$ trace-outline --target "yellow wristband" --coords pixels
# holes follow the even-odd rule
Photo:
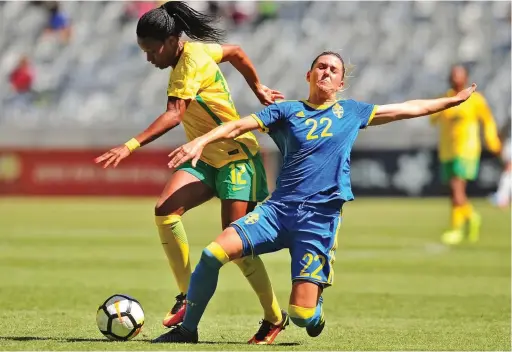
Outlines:
[[[131,152],[132,152],[140,147],[140,143],[134,138],[131,139],[125,143],[125,144]]]

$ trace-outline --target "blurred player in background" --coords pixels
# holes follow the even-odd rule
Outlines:
[[[501,208],[509,207],[511,201],[512,181],[512,166],[511,143],[511,135],[512,121],[510,117],[501,130],[500,139],[503,144],[501,156],[504,167],[499,181],[498,188],[492,199],[493,204]]]
[[[220,268],[229,261],[242,257],[264,254],[288,248],[291,256],[292,291],[289,302],[289,316],[297,326],[305,328],[310,337],[319,336],[325,325],[322,294],[324,288],[332,285],[334,273],[332,266],[337,245],[337,232],[344,203],[354,199],[350,183],[350,152],[360,130],[370,125],[380,125],[398,120],[428,115],[459,104],[466,100],[475,89],[475,85],[449,97],[429,100],[415,100],[402,103],[378,106],[351,100],[338,100],[336,95],[344,85],[345,66],[340,55],[333,52],[323,52],[313,62],[306,76],[309,86],[309,98],[302,101],[286,101],[270,105],[259,113],[225,124],[177,149],[170,154],[170,167],[177,167],[192,160],[192,165],[199,161],[208,144],[222,140],[235,138],[249,131],[260,129],[268,132],[277,145],[284,158],[276,189],[270,198],[252,212],[234,222],[213,242],[204,249],[200,261],[193,272],[188,299],[188,307],[183,324],[155,339],[155,343],[176,342],[198,342],[197,327],[207,305],[215,291]]]
[[[194,42],[185,42],[179,39],[184,32],[193,40],[220,42],[223,32],[209,25],[214,19],[192,9],[183,2],[171,1],[144,14],[139,20],[137,27],[138,44],[147,56],[147,60],[160,69],[172,67],[168,88],[167,111],[157,118],[147,129],[124,144],[109,151],[96,159],[97,163],[104,162],[104,167],[115,166],[138,148],[154,140],[183,122],[187,138],[191,140],[212,130],[217,126],[240,118],[233,103],[227,83],[217,64],[228,61],[242,74],[262,104],[268,105],[278,98],[284,98],[281,94],[262,85],[251,62],[240,47],[233,45],[205,44]],[[221,199],[223,228],[253,210],[258,202],[264,200],[268,196],[266,176],[256,137],[249,131],[234,139],[218,142],[207,147],[195,168],[188,163],[183,165],[172,175],[158,201],[155,210],[156,223],[161,241],[180,290],[174,306],[164,319],[163,323],[167,328],[182,323],[186,308],[186,299],[191,273],[188,242],[181,216],[188,210],[198,206],[215,196]],[[258,331],[249,342],[261,344],[271,343],[277,335],[288,323],[287,315],[279,307],[264,265],[259,257],[248,257],[236,262],[257,294],[264,309],[264,318]]]
[[[491,112],[484,97],[476,91],[466,103],[431,116],[431,122],[439,126],[440,134],[438,150],[441,166],[441,175],[443,182],[448,183],[451,191],[450,197],[452,206],[451,213],[451,228],[443,234],[441,239],[443,243],[452,245],[460,243],[466,234],[470,242],[478,242],[481,222],[481,217],[473,208],[466,195],[466,183],[477,178],[481,151],[480,128],[480,121],[483,125],[485,140],[488,149],[494,153],[500,153],[501,144],[497,134],[497,129]],[[468,81],[468,73],[465,67],[458,65],[452,68],[450,76],[451,89],[446,93],[446,97],[452,97],[466,86]],[[465,231],[466,224],[469,229]]]

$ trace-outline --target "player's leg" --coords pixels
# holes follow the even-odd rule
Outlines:
[[[481,217],[474,209],[467,196],[466,189],[467,181],[475,180],[478,174],[479,164],[479,159],[461,159],[458,160],[459,164],[457,168],[457,175],[464,181],[460,191],[461,195],[458,203],[461,204],[462,212],[464,220],[467,224],[467,232],[466,234],[470,242],[474,242],[478,241],[480,235]]]
[[[305,328],[309,336],[315,337],[321,334],[325,326],[325,318],[323,310],[323,299],[321,295],[323,290],[322,286],[315,282],[300,280],[293,281],[291,296],[290,294],[289,309],[290,318],[294,324],[300,327]]]
[[[464,227],[466,223],[465,208],[467,201],[465,193],[466,181],[458,177],[453,177],[449,180],[451,208],[451,222],[450,229],[443,233],[442,239],[443,243],[451,245],[459,244],[464,239]]]
[[[222,203],[222,223],[225,228],[254,209],[258,201],[263,201],[268,195],[266,175],[261,156],[258,154],[251,159],[236,161],[225,166],[218,171],[216,182],[216,188]],[[247,256],[234,261],[239,267],[257,295],[264,310],[264,318],[258,332],[250,339],[248,343],[263,344],[273,341],[279,332],[283,329],[286,322],[275,295],[263,262],[258,256]]]
[[[469,226],[469,237],[471,241],[476,241],[478,238],[481,221],[479,216],[474,210],[466,195],[466,180],[471,180],[475,178],[478,172],[478,161],[460,159],[459,157],[444,165],[444,179],[449,178],[451,206],[451,226],[450,230],[444,233],[441,240],[446,244],[453,245],[460,243],[464,237],[464,228],[467,222]]]
[[[181,217],[186,211],[200,205],[214,196],[213,189],[204,182],[208,177],[208,169],[201,166],[191,172],[185,167],[175,172],[165,187],[155,207],[155,218],[161,242],[180,291],[176,298],[176,302],[163,321],[163,325],[168,327],[176,325],[181,322],[185,313],[186,303],[186,295],[190,281],[191,271],[188,241]]]
[[[152,341],[154,343],[163,343],[167,342],[184,343],[198,343],[198,325],[209,301],[215,292],[218,280],[219,272],[223,265],[234,259],[241,257],[243,249],[243,245],[240,237],[232,227],[227,227],[216,240],[208,245],[202,252],[200,260],[193,272],[188,293],[186,313],[182,324],[157,338]]]
[[[266,269],[260,256],[246,256],[232,261],[238,266],[250,284],[257,296],[264,311],[264,316],[259,329],[255,335],[247,342],[251,344],[267,344],[272,342],[279,333],[284,329],[288,322],[285,312],[281,310],[273,289],[268,275]],[[227,228],[230,224],[244,216],[255,208],[257,203],[228,199],[222,200],[222,220],[223,228]]]
[[[305,328],[309,336],[314,337],[320,335],[325,326],[325,317],[323,309],[323,300],[321,296],[323,289],[333,284],[334,274],[333,267],[337,245],[337,236],[341,222],[341,214],[335,211],[320,210],[311,207],[299,211],[301,212],[297,226],[292,235],[290,248],[291,260],[291,272],[293,284],[289,305],[289,316],[296,326]]]
[[[201,258],[192,275],[188,293],[187,308],[183,324],[162,335],[153,341],[154,343],[171,342],[182,343],[198,341],[198,325],[209,301],[215,292],[221,267],[231,260],[244,256],[274,251],[279,249],[274,242],[278,232],[275,218],[268,214],[262,206],[238,220],[231,226],[225,229],[220,236],[203,250]]]

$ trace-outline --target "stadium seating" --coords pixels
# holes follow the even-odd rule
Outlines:
[[[291,100],[307,96],[307,87],[303,77],[316,53],[325,50],[339,50],[346,62],[355,65],[343,96],[376,103],[396,102],[411,98],[438,96],[447,89],[447,77],[451,64],[458,62],[470,64],[472,80],[478,82],[479,88],[486,96],[500,125],[509,115],[511,100],[510,24],[510,2],[360,2],[282,2],[277,19],[265,21],[255,28],[251,23],[234,29],[223,23],[229,30],[227,41],[240,44],[254,61],[264,84],[283,91]],[[70,43],[64,45],[55,37],[41,34],[46,20],[43,11],[27,2],[0,2],[0,111],[0,140],[10,137],[13,144],[12,131],[45,131],[58,126],[63,129],[89,131],[90,138],[69,138],[69,143],[109,143],[110,131],[121,129],[124,136],[147,125],[164,109],[168,75],[147,63],[144,56],[137,46],[135,32],[136,20],[121,22],[125,2],[62,2],[62,9],[71,18],[73,35]],[[431,145],[435,134],[428,126],[428,119],[400,123],[392,129],[386,127],[378,132],[370,131],[363,140],[369,144],[397,145],[401,143]],[[21,105],[13,100],[7,78],[21,54],[27,54],[33,61],[36,72],[35,88],[42,96],[31,106]],[[240,114],[245,114],[259,109],[260,105],[247,87],[243,78],[229,65],[222,64]],[[67,137],[39,138],[35,143],[60,143],[55,139]],[[184,140],[180,129],[173,131],[173,141]],[[23,143],[24,138],[17,138],[16,143]]]

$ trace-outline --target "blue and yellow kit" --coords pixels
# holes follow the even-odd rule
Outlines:
[[[270,198],[252,212],[231,224],[241,236],[244,247],[244,255],[258,255],[288,248],[292,257],[291,272],[292,280],[308,280],[323,285],[331,285],[333,281],[332,265],[337,245],[336,235],[341,219],[341,209],[344,203],[353,199],[350,181],[350,152],[360,130],[368,125],[375,114],[376,106],[351,100],[340,100],[331,104],[319,106],[312,105],[306,101],[286,101],[273,104],[253,116],[258,122],[262,131],[268,132],[277,145],[283,157],[283,165],[277,181],[276,189]]]

